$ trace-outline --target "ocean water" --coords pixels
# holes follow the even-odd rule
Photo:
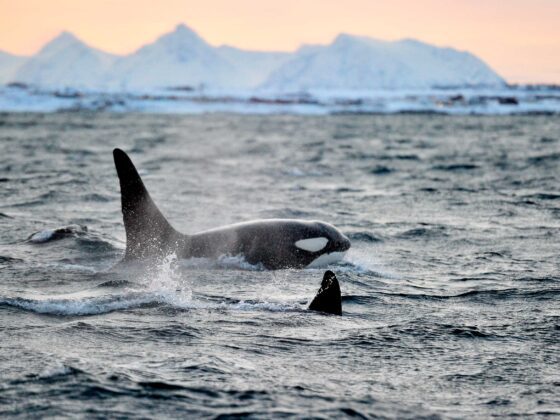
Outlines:
[[[149,115],[89,113],[0,114],[0,415],[4,417],[259,417],[485,418],[495,416],[560,416],[560,119],[550,116],[457,117],[430,115],[348,116]],[[128,272],[110,271],[125,249],[118,182],[110,153],[115,146],[129,152],[156,203],[176,228],[186,233],[251,219],[281,217],[318,219],[333,223],[352,239],[352,247],[342,262],[328,267],[338,274],[343,295],[343,317],[323,315],[304,309],[319,287],[323,269],[265,271],[244,262],[239,256],[225,256],[219,260],[179,260],[171,254],[161,265]]]

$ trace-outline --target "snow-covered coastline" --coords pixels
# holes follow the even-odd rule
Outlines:
[[[99,90],[57,89],[47,89],[18,84],[0,86],[0,112],[70,112],[74,111],[167,113],[190,114],[213,113],[278,114],[308,114],[312,115],[343,114],[437,113],[455,115],[560,114],[560,86],[525,86],[478,89],[472,88],[373,90],[311,90],[304,92],[281,92],[269,90],[223,90],[147,89],[134,92],[110,92]]]

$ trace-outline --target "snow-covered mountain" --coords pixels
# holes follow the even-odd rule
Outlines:
[[[235,80],[236,74],[236,68],[219,54],[216,48],[210,45],[197,34],[183,24],[177,26],[173,32],[163,35],[154,42],[141,48],[133,54],[119,58],[108,75],[111,85],[122,89],[129,90],[159,87],[190,86],[195,88],[200,86],[221,87],[229,87],[231,80]]]
[[[90,47],[69,33],[64,32],[47,44],[34,56],[27,58],[0,53],[0,84],[15,81],[47,88],[84,88],[102,90],[135,91],[158,88],[181,87],[220,89],[262,89],[282,93],[309,90],[360,90],[426,88],[458,86],[499,86],[504,84],[503,79],[474,55],[449,48],[442,48],[412,40],[404,40],[391,42],[341,34],[331,44],[304,46],[293,53],[265,52],[248,51],[227,46],[216,47],[209,44],[195,32],[181,23],[172,31],[129,55],[117,56]]]
[[[25,61],[26,57],[19,56],[0,51],[0,84],[4,84],[9,82],[13,80],[16,73],[19,68]]]
[[[64,32],[47,44],[36,54],[28,59],[18,70],[14,76],[14,81],[50,88],[63,88],[67,87],[78,88],[103,87],[103,80],[115,61],[116,56],[98,50],[87,45],[70,33]]]
[[[265,88],[277,91],[328,90],[396,89],[459,86],[496,86],[505,84],[504,80],[483,62],[472,54],[449,48],[441,48],[414,40],[382,41],[370,38],[341,34],[331,44],[323,47],[301,48],[293,58],[275,70],[264,84]]]

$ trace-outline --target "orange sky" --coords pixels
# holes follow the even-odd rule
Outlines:
[[[510,82],[539,82],[560,83],[560,0],[269,0],[0,0],[0,50],[21,54],[32,54],[63,29],[72,32],[90,45],[115,53],[127,53],[171,30],[179,23],[185,23],[211,43],[217,45],[225,43],[243,48],[267,50],[293,50],[302,43],[327,43],[340,32],[371,36],[382,39],[416,38],[430,43],[468,50],[482,58]]]

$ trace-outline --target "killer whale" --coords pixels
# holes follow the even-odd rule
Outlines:
[[[308,307],[308,309],[313,311],[337,315],[342,315],[341,293],[339,283],[335,274],[328,269],[324,274],[321,285],[316,295]]]
[[[121,195],[121,206],[126,236],[126,249],[123,262],[154,260],[173,253],[182,258],[202,257],[207,258],[217,258],[223,255],[242,255],[248,263],[262,266],[267,269],[299,268],[321,266],[341,259],[350,247],[350,240],[331,224],[319,221],[306,221],[294,219],[266,219],[240,223],[226,226],[188,235],[176,231],[166,219],[151,198],[143,182],[129,156],[119,148],[113,150],[114,161],[120,183]]]

